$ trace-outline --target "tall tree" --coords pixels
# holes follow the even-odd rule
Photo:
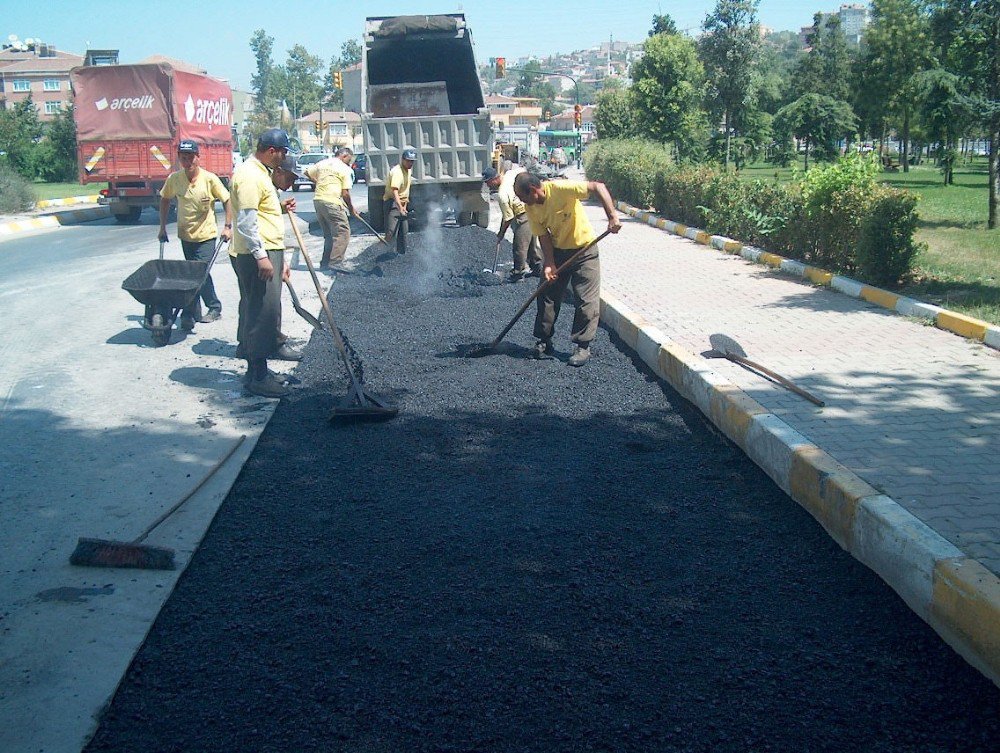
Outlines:
[[[704,98],[705,75],[695,44],[690,38],[677,34],[659,34],[649,37],[644,43],[644,55],[633,64],[631,71],[633,96],[636,109],[636,122],[641,132],[655,140],[672,145],[675,154],[680,160],[696,157],[698,147],[704,143],[707,121],[701,104]]]
[[[652,26],[648,34],[649,38],[660,34],[676,34],[678,31],[675,23],[669,14],[654,14],[652,21]]]
[[[698,46],[706,73],[715,109],[722,116],[725,138],[725,168],[729,169],[734,121],[741,110],[754,106],[754,89],[756,65],[761,45],[760,29],[757,17],[758,0],[718,0],[715,9],[703,22],[703,35]]]
[[[286,62],[275,70],[273,76],[275,95],[287,103],[294,119],[318,110],[323,88],[320,79],[320,72],[324,66],[321,58],[312,54],[301,44],[297,44],[288,50]]]
[[[800,58],[792,73],[792,90],[796,99],[807,93],[818,93],[843,101],[849,101],[851,93],[851,54],[838,16],[818,13],[814,16],[812,31],[807,38],[808,50],[805,56]]]
[[[0,107],[0,161],[4,161],[17,172],[27,178],[34,178],[33,154],[36,143],[42,135],[42,128],[34,102],[30,95],[12,106]],[[0,100],[0,105],[6,105],[6,100]]]
[[[897,121],[901,145],[900,161],[905,172],[909,170],[909,147],[911,123],[914,111],[918,84],[918,74],[934,66],[930,41],[930,28],[923,0],[872,0],[872,21],[865,34],[861,65],[866,72],[863,82],[871,97],[885,97],[885,111]]]
[[[266,128],[269,124],[273,125],[277,119],[277,100],[273,91],[273,79],[274,67],[272,55],[274,39],[262,29],[257,29],[253,34],[250,41],[250,46],[255,58],[256,66],[255,72],[251,77],[251,87],[254,97],[254,120],[258,122],[255,129],[259,134],[262,126]]]
[[[360,43],[354,38],[346,40],[341,46],[340,57],[340,62],[343,67],[349,67],[361,62],[362,50]]]
[[[918,88],[920,96],[920,121],[929,141],[937,144],[937,157],[942,172],[945,186],[953,184],[953,170],[957,140],[965,122],[965,111],[963,99],[959,91],[960,81],[956,75],[942,68],[934,68],[918,75]]]

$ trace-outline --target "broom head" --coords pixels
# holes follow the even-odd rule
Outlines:
[[[133,542],[122,542],[81,537],[70,559],[71,565],[91,567],[130,568],[165,570],[175,570],[174,550],[168,548],[152,546]]]

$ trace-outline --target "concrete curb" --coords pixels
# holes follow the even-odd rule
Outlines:
[[[6,237],[33,230],[57,227],[64,225],[73,225],[105,218],[111,216],[110,208],[102,206],[87,207],[57,212],[40,217],[5,223],[0,223],[0,238]]]
[[[906,316],[923,318],[940,328],[970,339],[979,341],[992,348],[1000,349],[1000,328],[983,321],[910,298],[780,256],[723,236],[711,235],[704,231],[677,223],[619,201],[617,205],[620,210],[650,225],[727,253],[735,254],[753,262],[763,264],[787,273],[808,279],[815,284],[829,287],[856,298],[860,298]]]
[[[840,546],[879,575],[907,604],[972,665],[1000,686],[1000,579],[976,560],[967,556],[893,500],[870,485],[708,366],[706,360],[687,351],[615,298],[601,294],[601,318],[655,373],[691,402],[795,500],[813,516]]]
[[[59,199],[40,200],[36,204],[36,208],[41,209],[52,207],[70,206],[78,204],[96,204],[100,198],[98,194],[70,197],[66,197]]]

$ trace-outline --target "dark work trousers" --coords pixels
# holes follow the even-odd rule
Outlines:
[[[217,296],[210,272],[203,285],[191,305],[182,312],[183,316],[198,320],[202,317],[201,301],[209,311],[216,311],[221,313],[222,307],[221,302]],[[209,240],[199,242],[181,240],[182,249],[185,259],[191,261],[202,261],[210,264],[218,239],[214,238]]]
[[[324,247],[321,261],[321,265],[335,264],[343,260],[350,238],[350,224],[348,211],[345,204],[334,204],[323,201],[314,201],[315,212],[324,236]]]
[[[273,278],[268,283],[259,279],[256,259],[250,254],[239,254],[230,258],[238,279],[240,293],[239,316],[237,339],[248,360],[265,359],[272,356],[279,346],[278,335],[281,318],[281,293],[284,249],[268,249],[267,253],[274,270]]]
[[[576,306],[571,337],[572,342],[586,347],[595,336],[599,321],[600,297],[600,268],[597,244],[595,244],[574,261],[572,265],[562,272],[557,279],[542,292],[537,299],[537,312],[534,327],[534,336],[540,340],[549,340],[552,336],[566,288],[570,287],[576,299]],[[554,260],[557,267],[564,263],[577,249],[554,249]]]
[[[396,242],[396,252],[402,254],[406,252],[406,238],[409,228],[407,216],[400,213],[394,200],[391,199],[384,202],[384,210],[386,234],[389,239],[395,234]]]
[[[529,271],[540,273],[542,266],[542,257],[538,238],[532,235],[528,218],[526,213],[521,213],[510,222],[513,229],[513,272],[517,274],[523,274]]]

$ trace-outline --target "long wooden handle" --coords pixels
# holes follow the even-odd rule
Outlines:
[[[747,366],[764,374],[777,381],[788,389],[820,407],[824,407],[826,403],[798,386],[786,378],[767,368],[755,362],[740,356],[730,353],[724,353],[726,358],[737,363]]]
[[[373,226],[369,223],[359,214],[358,217],[362,222],[371,232],[375,234],[379,241],[388,246],[388,244],[379,233],[375,230]]]
[[[503,330],[488,347],[495,348],[506,335],[513,327],[531,304],[554,280],[546,280],[538,286],[534,292],[525,302]],[[608,229],[572,254],[564,263],[557,268],[555,272],[556,278],[583,253],[589,249],[612,232]]]
[[[307,264],[311,276],[329,325],[332,336],[351,380],[354,390],[361,396],[362,391],[347,354],[346,347],[342,339],[328,302],[326,295],[323,290],[311,259],[304,246],[304,242],[296,223],[296,216],[294,212],[288,212],[289,220],[301,252]]]

